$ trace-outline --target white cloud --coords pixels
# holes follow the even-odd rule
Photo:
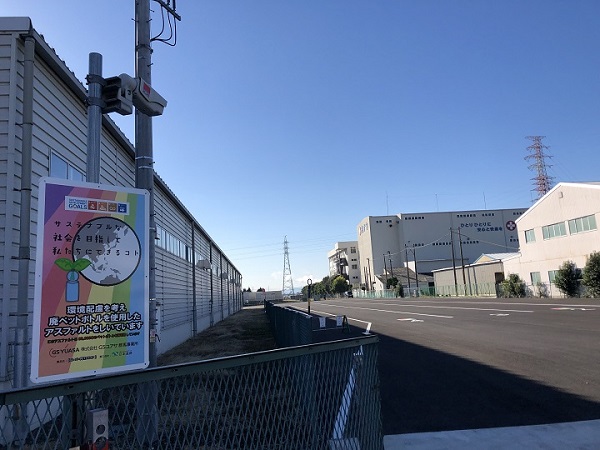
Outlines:
[[[302,285],[303,286],[307,284],[307,280],[310,279],[311,279],[313,283],[317,280],[314,279],[314,276],[311,274],[307,275],[304,275],[295,279],[294,281],[296,284],[296,282]]]

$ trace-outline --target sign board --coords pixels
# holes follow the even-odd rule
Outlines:
[[[149,216],[149,193],[144,190],[49,178],[40,180],[33,324],[31,378],[34,383],[59,380],[145,368],[149,362],[148,322],[149,312],[149,271],[148,248]]]

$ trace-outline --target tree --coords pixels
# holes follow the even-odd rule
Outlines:
[[[524,282],[520,278],[518,274],[509,274],[509,277],[500,283],[502,291],[503,296],[508,298],[515,297],[524,297],[526,291]]]
[[[397,297],[404,297],[404,289],[402,284],[400,283],[398,283],[395,288],[395,293]]]
[[[263,288],[261,287],[257,289],[257,292],[263,292],[267,291]]]
[[[565,261],[556,273],[554,281],[555,286],[565,295],[568,297],[574,297],[578,295],[579,287],[579,281],[581,278],[580,272],[573,261]]]
[[[593,252],[589,257],[583,272],[583,277],[582,282],[586,287],[589,294],[593,297],[600,297],[600,252]]]
[[[347,281],[343,276],[340,275],[333,279],[331,283],[331,290],[334,292],[332,293],[341,294],[345,292],[348,291],[349,287]]]
[[[392,277],[387,279],[386,284],[386,289],[394,288],[396,287],[398,283],[398,279],[394,276]]]

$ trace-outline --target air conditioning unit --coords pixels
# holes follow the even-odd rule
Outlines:
[[[211,265],[210,261],[206,259],[201,259],[203,260],[199,260],[196,264],[196,267],[200,269],[209,270],[211,269]]]

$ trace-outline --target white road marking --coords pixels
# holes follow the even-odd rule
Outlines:
[[[485,308],[471,308],[467,307],[445,306],[438,306],[422,305],[406,304],[402,304],[398,306],[411,307],[425,308],[446,309],[471,310],[482,311],[492,311],[507,312],[528,313],[532,313],[535,311],[527,310],[509,310],[505,309]],[[384,306],[392,306],[394,305],[387,304]]]
[[[492,316],[497,316],[501,317],[505,316],[509,316],[509,314],[507,313],[493,313],[489,315]]]
[[[552,310],[569,310],[573,311],[577,310],[586,311],[595,311],[595,309],[591,308],[585,308],[567,307],[559,307],[555,308],[552,308]]]
[[[411,318],[404,318],[402,319],[396,319],[399,321],[410,321],[412,323],[419,322],[423,322],[423,320]]]
[[[389,313],[398,314],[415,315],[432,317],[443,318],[447,318],[451,319],[455,317],[452,316],[427,314],[411,312],[399,311],[384,310],[372,308],[357,307],[353,307],[337,305],[330,305],[330,306],[339,308],[354,309],[367,310],[371,311]]]

